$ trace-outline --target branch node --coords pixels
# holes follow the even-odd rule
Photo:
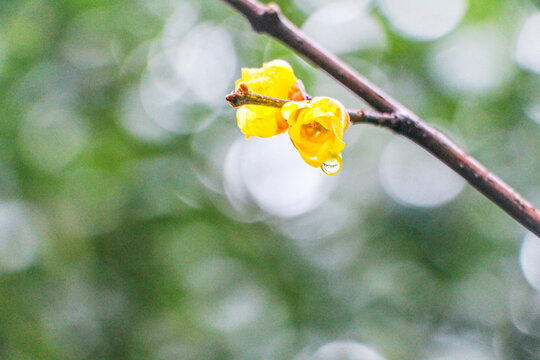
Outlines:
[[[243,82],[241,83],[240,83],[237,90],[235,91],[237,92],[241,95],[245,95],[250,93],[251,91],[247,85]]]
[[[270,3],[265,9],[265,10],[262,15],[263,18],[265,22],[270,23],[274,23],[279,22],[282,20],[280,19],[281,11],[279,5],[275,3]]]
[[[274,28],[276,24],[281,22],[281,13],[280,9],[278,5],[274,3],[271,3],[261,9],[263,10],[258,13],[259,17],[251,22],[252,27],[255,31],[260,33],[267,32]]]

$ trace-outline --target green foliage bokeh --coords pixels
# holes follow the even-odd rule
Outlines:
[[[244,19],[221,1],[121,0],[78,1],[70,0],[0,0],[0,359],[34,359],[309,359],[321,345],[341,340],[362,343],[388,359],[472,358],[540,359],[540,343],[538,294],[523,276],[519,250],[527,232],[468,185],[443,204],[424,207],[397,201],[383,185],[380,161],[387,145],[396,139],[388,131],[360,126],[348,129],[343,173],[332,179],[307,211],[282,216],[265,208],[251,192],[240,199],[231,196],[224,173],[230,147],[243,141],[235,125],[235,111],[213,93],[212,84],[233,86],[242,66],[257,66],[276,57],[288,60],[311,94],[337,96],[349,107],[365,106],[328,77],[277,42],[252,32]],[[540,115],[531,115],[531,107],[540,105],[540,75],[516,62],[513,56],[521,27],[526,19],[538,11],[533,1],[470,0],[464,18],[447,35],[428,41],[417,41],[397,31],[373,1],[366,12],[384,36],[384,42],[341,52],[339,56],[466,148],[474,156],[536,204],[540,205]],[[473,90],[440,79],[438,54],[461,33],[462,39],[487,39],[488,56],[502,54],[494,86]],[[235,76],[195,81],[184,70],[193,54],[207,46],[234,52],[217,54],[217,65],[228,71],[234,66]],[[319,5],[314,1],[277,1],[285,14],[298,26],[309,20]],[[178,91],[173,77],[157,65],[167,61],[188,80]],[[146,113],[156,104],[164,105],[152,117]],[[161,78],[159,85],[145,90],[154,77]],[[217,42],[197,43],[200,34]]]

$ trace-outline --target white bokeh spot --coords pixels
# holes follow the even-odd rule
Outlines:
[[[327,344],[318,349],[313,356],[313,360],[385,360],[384,358],[371,348],[363,344],[352,341],[335,341]]]
[[[527,19],[522,27],[517,40],[515,55],[515,59],[519,66],[536,74],[540,74],[540,12],[536,12]]]
[[[309,13],[310,13],[330,4],[341,3],[345,1],[343,0],[295,0],[295,2],[300,8]],[[374,0],[354,0],[355,5],[361,6],[366,9]],[[352,2],[354,1],[348,0],[344,2]]]
[[[326,177],[320,169],[311,167],[304,162],[292,144],[287,135],[278,135],[268,139],[252,138],[248,140],[242,139],[231,148],[225,167],[225,186],[228,194],[237,194],[228,198],[234,203],[240,201],[246,203],[253,202],[266,213],[281,217],[291,217],[299,215],[313,209],[328,197],[329,190]]]
[[[493,351],[488,344],[483,341],[477,334],[472,333],[459,336],[443,334],[444,335],[438,335],[425,354],[421,359],[424,360],[453,360],[457,359],[480,360],[490,360],[495,358]]]
[[[379,20],[369,15],[365,4],[361,3],[347,2],[340,2],[336,3],[331,3],[321,8],[315,12],[307,19],[302,28],[305,33],[331,52],[336,53],[344,53],[373,48],[382,49],[386,48],[386,35],[383,27]]]
[[[459,32],[434,47],[428,57],[428,63],[432,77],[442,90],[453,94],[476,95],[490,94],[507,84],[512,78],[514,73],[507,47],[501,34],[498,34],[496,29],[484,28],[470,28]]]
[[[529,233],[525,238],[522,245],[520,255],[520,264],[525,277],[531,286],[540,291],[540,239],[533,234]]]
[[[39,254],[40,238],[30,217],[28,210],[22,203],[0,203],[0,271],[12,272],[24,270],[33,264]]]
[[[466,12],[467,4],[465,0],[379,0],[378,4],[383,15],[387,18],[394,29],[403,36],[412,40],[427,41],[436,39],[448,33],[457,26]]]
[[[185,82],[196,95],[199,101],[209,103],[223,103],[223,95],[228,92],[235,75],[237,62],[233,41],[227,30],[221,27],[205,23],[201,23],[193,28],[174,49],[166,49],[166,54],[173,69]]]
[[[406,139],[395,137],[387,146],[382,156],[380,170],[383,186],[387,193],[396,200],[410,206],[427,207],[440,206],[451,201],[458,196],[464,187],[464,180],[423,149]]]
[[[529,118],[535,122],[535,123],[540,124],[540,97],[537,99],[528,104],[525,109],[525,113]]]
[[[197,13],[188,6],[185,13],[177,12],[172,15],[165,26],[163,37],[153,42],[150,46],[147,69],[142,75],[139,88],[140,103],[146,113],[158,126],[167,131],[180,134],[192,134],[203,130],[213,122],[226,103],[223,99],[224,94],[229,92],[236,73],[237,59],[232,37],[226,29],[209,23],[200,23],[190,29],[185,23],[193,23],[196,19]],[[146,119],[142,116],[131,122],[124,121],[137,137],[143,137],[146,130],[150,137],[164,137],[145,123]]]

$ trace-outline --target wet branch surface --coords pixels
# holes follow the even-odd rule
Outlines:
[[[540,238],[540,214],[530,203],[503,181],[492,173],[443,134],[427,124],[411,111],[388,95],[334,55],[328,52],[304,34],[281,13],[275,4],[265,5],[255,0],[222,0],[244,15],[251,24],[255,31],[268,34],[310,60],[365,101],[380,113],[362,112],[351,112],[357,116],[351,117],[352,123],[367,123],[390,129],[396,133],[406,137],[425,149],[460,175],[471,185],[529,230]]]

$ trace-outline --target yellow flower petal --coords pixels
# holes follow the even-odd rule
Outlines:
[[[263,68],[242,68],[242,78],[236,81],[236,86],[243,82],[254,92],[259,94],[282,99],[290,99],[291,96],[298,96],[297,86],[298,81],[294,75],[292,67],[284,60],[275,60],[263,64]],[[280,109],[253,105],[239,107],[237,114],[238,126],[246,136],[270,137],[285,132],[288,126],[284,118],[282,117]]]
[[[302,101],[298,102],[294,101],[293,101],[286,103],[281,109],[281,113],[283,117],[285,120],[289,120],[289,117],[294,114],[294,116],[298,116],[297,115],[296,111],[302,108],[309,107],[310,105],[308,101]]]
[[[309,101],[295,102],[288,103],[282,107],[281,114],[288,122],[290,138],[305,162],[310,165],[316,167],[322,167],[324,172],[328,174],[336,174],[341,168],[341,152],[344,148],[345,144],[342,139],[343,134],[349,123],[349,117],[347,112],[339,102],[333,99],[325,97],[316,97]]]
[[[269,137],[285,132],[288,126],[285,120],[281,117],[280,109],[276,108],[253,105],[241,106],[237,111],[237,120],[238,126],[248,139],[250,136]]]

